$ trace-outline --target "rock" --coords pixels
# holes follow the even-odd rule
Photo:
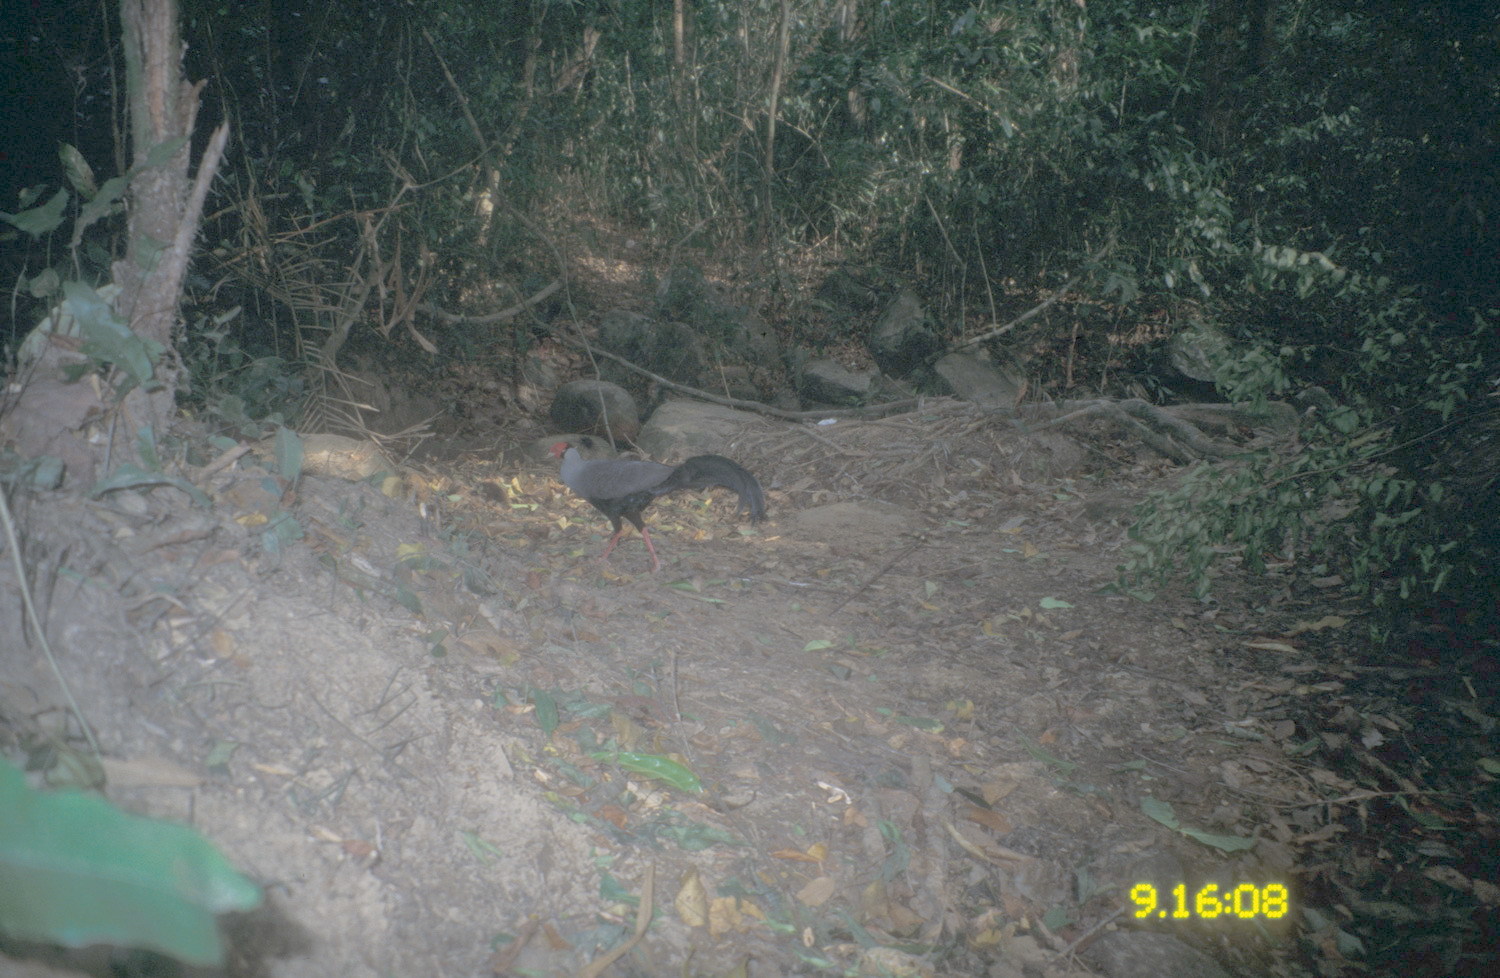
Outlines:
[[[600,322],[598,330],[598,343],[610,351],[625,355],[624,351],[636,349],[639,335],[650,330],[656,322],[651,317],[629,310],[616,308],[606,312]]]
[[[814,297],[815,302],[826,309],[838,322],[873,312],[894,290],[895,276],[881,268],[845,265],[833,270],[819,287]]]
[[[770,365],[779,361],[781,349],[779,340],[773,328],[750,307],[725,304],[717,310],[716,314],[724,330],[723,345],[731,353],[753,364]]]
[[[597,380],[576,380],[563,385],[558,389],[549,413],[551,419],[560,429],[587,432],[597,434],[617,444],[622,441],[634,442],[640,428],[639,412],[636,403],[629,393],[615,384]]]
[[[656,299],[661,316],[686,323],[697,336],[718,350],[752,365],[768,365],[778,361],[780,354],[780,344],[774,330],[750,307],[735,303],[696,269],[689,266],[679,266],[671,271],[658,287]]]
[[[521,379],[524,383],[543,390],[552,390],[559,386],[560,378],[556,369],[549,362],[534,354],[529,354],[521,363]]]
[[[708,358],[703,340],[688,326],[679,322],[661,322],[638,313],[616,309],[606,314],[599,327],[599,344],[606,350],[658,375],[680,383],[694,385],[698,384]],[[602,373],[623,385],[644,389],[645,381],[639,375],[611,362],[600,364]]]
[[[1013,407],[1021,395],[1023,385],[983,358],[967,353],[951,353],[938,360],[933,369],[941,393],[990,407]]]
[[[739,364],[727,364],[720,367],[707,369],[705,379],[699,385],[701,389],[730,397],[748,400],[759,400],[762,396],[760,389],[754,382],[749,368]]]
[[[655,410],[641,431],[637,443],[642,450],[655,459],[682,459],[692,455],[708,453],[732,455],[733,438],[747,425],[759,423],[758,415],[710,403],[678,399],[667,401]]]
[[[700,317],[708,300],[711,287],[700,269],[691,265],[679,264],[673,266],[659,282],[655,297],[658,312],[664,317],[692,322]]]
[[[876,371],[860,372],[851,371],[832,359],[816,359],[808,362],[802,367],[797,378],[798,390],[806,397],[814,401],[832,405],[840,405],[860,402],[870,394],[872,381],[876,375]]]
[[[927,326],[926,312],[918,299],[911,292],[903,291],[889,306],[874,326],[867,340],[867,346],[880,370],[895,377],[905,377],[922,366],[928,356],[940,349],[940,343]]]

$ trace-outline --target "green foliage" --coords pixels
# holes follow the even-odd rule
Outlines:
[[[248,911],[260,905],[261,889],[240,874],[212,845],[189,828],[125,814],[100,798],[77,792],[41,793],[30,788],[21,772],[0,758],[0,896],[0,931],[12,938],[78,947],[101,943],[154,949],[196,966],[222,965],[224,953],[213,915],[229,911]]]
[[[1253,452],[1226,464],[1197,466],[1173,489],[1144,503],[1131,533],[1137,544],[1121,569],[1123,585],[1135,589],[1157,586],[1175,573],[1184,574],[1201,598],[1212,589],[1210,569],[1219,556],[1234,552],[1251,571],[1262,571],[1270,554],[1311,563],[1320,574],[1343,574],[1351,591],[1387,605],[1486,580],[1495,557],[1488,531],[1500,450],[1493,437],[1493,413],[1472,408],[1484,391],[1486,352],[1494,345],[1493,323],[1480,316],[1463,328],[1434,321],[1412,294],[1338,266],[1325,256],[1280,248],[1262,250],[1249,275],[1261,288],[1289,290],[1342,342],[1333,351],[1319,346],[1252,347],[1220,369],[1219,387],[1236,400],[1259,401],[1288,390],[1293,369],[1313,364],[1339,386],[1332,406],[1308,411],[1295,449]],[[1487,457],[1453,459],[1460,434],[1477,432]]]
[[[47,267],[21,279],[29,296],[48,308],[39,325],[18,347],[22,363],[36,361],[52,336],[80,339],[79,349],[92,363],[69,368],[73,380],[92,370],[108,378],[119,398],[137,387],[156,388],[155,370],[166,351],[159,342],[137,335],[112,305],[121,292],[117,284],[107,283],[96,288],[88,279],[105,280],[111,274],[109,253],[95,241],[84,241],[85,232],[104,219],[124,214],[123,196],[131,180],[149,168],[160,166],[182,147],[179,139],[152,146],[142,163],[100,185],[82,154],[74,146],[64,143],[59,151],[65,177],[80,199],[67,249],[73,257],[72,266]],[[45,243],[65,224],[73,196],[62,187],[43,204],[29,207],[18,214],[0,214],[0,219],[27,233],[36,242]],[[23,205],[33,204],[45,191],[33,187],[22,194]],[[106,237],[102,230],[92,237]]]
[[[303,379],[286,360],[276,356],[251,356],[244,348],[230,325],[240,315],[239,307],[203,321],[190,331],[182,350],[185,375],[180,386],[183,401],[236,438],[255,440],[296,418],[306,395]]]
[[[120,397],[133,387],[151,385],[155,366],[166,350],[158,343],[134,333],[106,299],[86,284],[78,281],[67,281],[63,287],[65,297],[63,312],[75,322],[83,339],[81,352],[92,359],[99,369],[111,365],[119,368],[120,374],[116,387]]]
[[[1,219],[34,238],[41,238],[61,226],[70,197],[66,189],[59,188],[45,204],[30,207],[40,192],[38,188],[25,191],[22,195],[22,211],[15,214],[0,212]]]

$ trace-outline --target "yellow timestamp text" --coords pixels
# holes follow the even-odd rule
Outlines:
[[[1275,920],[1286,916],[1290,909],[1290,893],[1286,884],[1272,883],[1260,886],[1245,883],[1229,888],[1222,888],[1217,884],[1206,884],[1191,890],[1185,883],[1170,887],[1165,903],[1158,887],[1154,883],[1142,882],[1132,886],[1129,897],[1136,907],[1135,919],[1196,920],[1210,920],[1223,918]]]

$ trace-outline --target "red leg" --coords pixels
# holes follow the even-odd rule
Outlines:
[[[642,527],[641,532],[642,536],[652,560],[652,573],[658,572],[661,565],[656,553],[647,529]]]
[[[622,526],[612,535],[599,559],[601,561],[607,560],[610,554],[620,539],[627,531],[627,527]]]

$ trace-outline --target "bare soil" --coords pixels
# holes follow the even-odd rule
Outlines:
[[[1173,472],[1117,449],[1087,476],[1042,478],[1006,425],[941,403],[847,441],[843,429],[760,428],[727,449],[766,483],[773,519],[758,527],[733,524],[725,497],[673,496],[648,514],[665,567],[655,576],[634,536],[597,564],[608,524],[558,485],[551,464],[463,459],[408,473],[395,489],[310,473],[284,492],[263,468],[242,465],[194,478],[215,504],[205,511],[177,490],[16,497],[26,563],[60,669],[107,755],[108,796],[126,809],[191,823],[266,889],[263,909],[228,921],[231,976],[740,975],[1130,975],[1106,949],[1149,928],[1176,958],[1233,974],[1306,974],[1298,876],[1329,841],[1306,813],[1329,795],[1314,766],[1295,756],[1300,700],[1341,666],[1293,628],[1341,612],[1327,594],[1291,595],[1277,579],[1249,584],[1227,575],[1213,605],[1166,593],[1144,602],[1112,591],[1130,504]],[[13,758],[82,743],[40,649],[21,635],[17,583],[5,561],[0,735]],[[1281,919],[1135,919],[1132,886],[1291,886],[1291,912]],[[11,948],[0,973],[119,974],[121,957]],[[651,777],[639,755],[676,760],[703,788]],[[268,527],[286,512],[303,535],[268,546]],[[602,972],[587,969],[638,930],[645,934]],[[926,474],[894,472],[920,437]],[[1203,839],[1245,839],[1250,848],[1233,852]],[[1196,837],[1163,824],[1160,802]],[[1333,628],[1357,642],[1357,624]]]

